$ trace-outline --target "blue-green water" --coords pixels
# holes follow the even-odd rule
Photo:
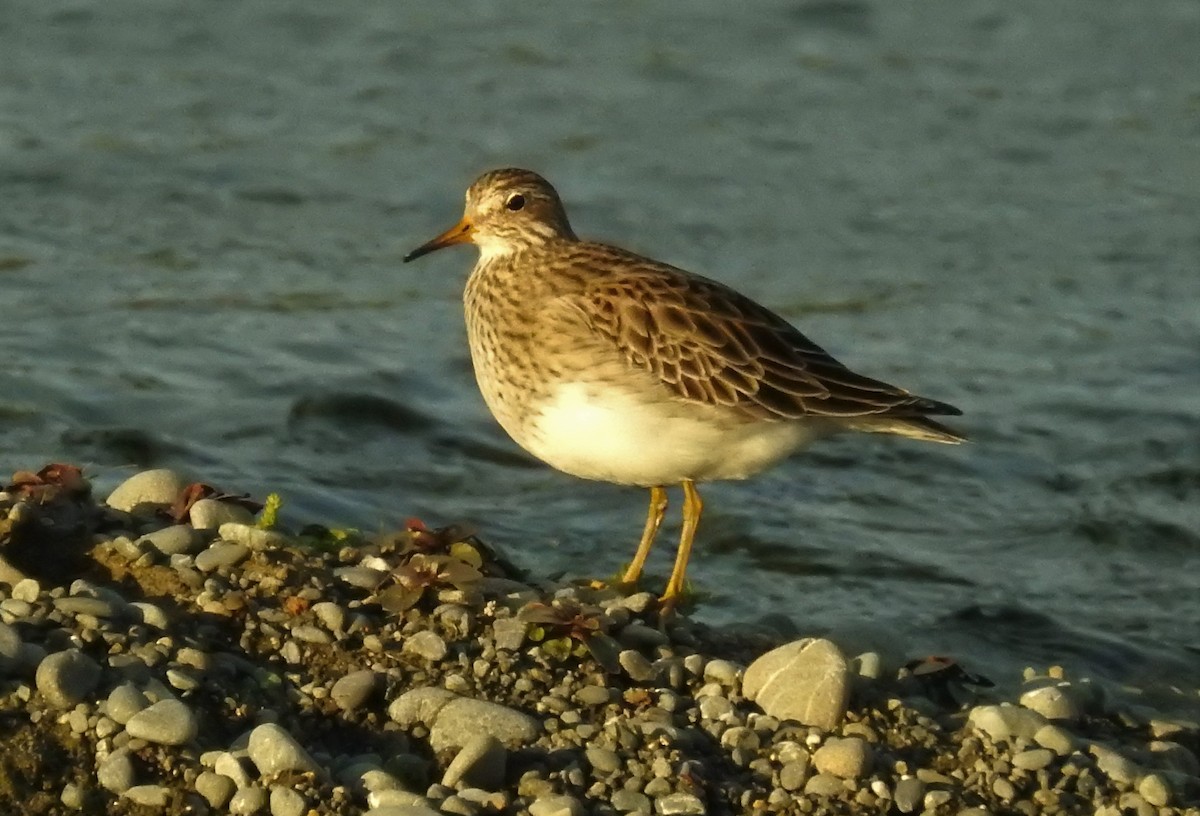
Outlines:
[[[85,464],[103,491],[142,465],[168,465],[231,490],[284,493],[289,519],[386,528],[413,514],[436,524],[468,520],[527,567],[606,576],[629,558],[644,515],[644,492],[576,481],[528,461],[489,419],[471,379],[458,298],[474,254],[465,248],[401,267],[401,255],[457,219],[464,188],[479,171],[504,164],[537,168],[560,188],[577,230],[727,281],[781,312],[854,368],[960,406],[973,444],[958,449],[853,436],[826,442],[752,482],[711,486],[692,573],[711,621],[786,616],[803,633],[834,631],[848,644],[954,654],[985,673],[1053,662],[1119,679],[1157,678],[1195,689],[1200,654],[1200,64],[1200,7],[1194,3],[770,2],[741,17],[723,3],[624,2],[602,8],[588,4],[182,3],[49,4],[15,0],[0,10],[0,445],[8,470],[60,459]],[[663,542],[653,567],[665,573],[671,543]]]

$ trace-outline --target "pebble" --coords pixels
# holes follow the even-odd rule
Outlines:
[[[402,648],[405,653],[414,654],[430,662],[440,661],[446,657],[448,648],[443,638],[434,632],[426,630],[414,634],[405,640]]]
[[[913,813],[919,809],[923,800],[925,792],[925,784],[915,777],[906,777],[896,783],[893,794],[893,799],[898,810],[903,813]]]
[[[36,603],[41,592],[40,582],[33,578],[24,578],[16,583],[13,587],[10,594],[10,598],[28,604]]]
[[[170,623],[165,611],[160,607],[152,603],[139,601],[130,603],[129,607],[136,612],[139,620],[146,625],[161,630],[166,630]]]
[[[650,661],[638,651],[631,649],[625,649],[618,654],[618,662],[626,675],[636,682],[641,683],[648,682],[654,678],[655,674],[654,668]]]
[[[227,522],[220,525],[218,534],[222,540],[243,545],[254,551],[271,551],[285,548],[290,541],[287,536],[277,531],[260,529],[248,523]]]
[[[1034,734],[1049,722],[1041,714],[1026,708],[1005,704],[1000,705],[983,705],[974,707],[968,715],[968,721],[978,730],[985,733],[997,742],[1009,741],[1016,737],[1032,741]]]
[[[106,504],[114,509],[131,512],[143,505],[149,505],[157,507],[172,504],[186,486],[184,480],[173,471],[166,469],[152,469],[135,474],[115,488],[106,499]]]
[[[187,705],[175,699],[163,699],[136,713],[125,724],[125,729],[130,736],[158,744],[169,745],[183,745],[193,740],[199,732],[199,724],[195,715]]]
[[[106,619],[116,617],[119,611],[117,606],[109,600],[91,597],[70,596],[57,598],[53,601],[54,608],[62,613],[74,616],[89,615],[95,618]]]
[[[237,789],[242,789],[251,785],[253,781],[244,764],[239,757],[230,752],[220,752],[213,764],[213,770],[218,774],[229,778],[234,784]]]
[[[463,697],[445,689],[424,688],[409,690],[396,699],[389,708],[389,716],[404,727],[420,722],[430,729],[430,745],[436,751],[461,748],[469,738],[478,733],[491,735],[507,746],[514,747],[532,742],[541,731],[540,723],[524,713],[490,701]]]
[[[96,688],[101,678],[101,668],[94,660],[77,649],[69,649],[50,654],[43,658],[37,666],[35,680],[37,688],[49,706],[61,709],[73,708]]]
[[[1172,790],[1165,776],[1159,773],[1151,773],[1144,776],[1138,785],[1138,792],[1147,803],[1154,807],[1165,807],[1170,804],[1172,797]]]
[[[17,629],[7,623],[0,622],[0,676],[16,673],[21,664],[22,648],[23,644]]]
[[[219,810],[223,809],[232,796],[236,789],[234,781],[223,774],[205,770],[200,773],[193,784],[194,789],[205,799],[212,808]]]
[[[268,807],[268,793],[262,786],[252,785],[236,791],[231,798],[227,807],[230,816],[250,816],[261,812]]]
[[[788,762],[781,767],[779,771],[780,786],[786,791],[796,791],[803,787],[809,775],[809,761],[805,760]]]
[[[127,682],[115,687],[110,693],[104,704],[104,710],[107,716],[122,726],[128,723],[129,719],[149,705],[149,701],[144,693],[137,688],[132,682]]]
[[[1054,760],[1055,752],[1045,748],[1037,748],[1019,752],[1013,755],[1010,761],[1013,766],[1025,770],[1035,771],[1046,767]]]
[[[169,789],[160,785],[147,784],[130,787],[122,793],[122,797],[138,805],[149,807],[163,808],[169,803],[171,793]]]
[[[189,517],[192,527],[196,530],[203,530],[216,531],[225,523],[237,523],[245,525],[254,524],[254,515],[246,508],[229,502],[208,498],[196,500],[189,510]]]
[[[117,750],[105,757],[97,766],[96,775],[97,780],[101,787],[113,793],[120,794],[132,787],[135,780],[134,769],[128,750]]]
[[[148,533],[136,542],[140,545],[150,546],[167,556],[182,554],[194,554],[199,552],[203,544],[201,536],[192,528],[186,525],[174,525]]]
[[[845,738],[831,738],[813,754],[812,761],[818,771],[845,779],[859,778],[869,772],[873,761],[873,750],[870,744],[858,737],[849,737]]]
[[[271,816],[304,816],[307,808],[305,796],[290,788],[278,785],[270,787],[269,804]]]
[[[600,775],[606,775],[614,773],[621,769],[623,764],[619,755],[613,750],[602,747],[591,747],[586,749],[585,756],[591,767]]]
[[[378,686],[378,678],[374,671],[363,669],[343,676],[334,683],[330,691],[330,697],[338,708],[347,712],[355,710],[364,704],[370,697]]]
[[[442,784],[450,788],[465,787],[474,787],[489,791],[498,790],[504,782],[507,764],[507,751],[498,739],[488,734],[478,734],[468,739],[449,764],[442,779]]]
[[[1089,752],[1095,757],[1097,767],[1105,774],[1117,782],[1126,783],[1133,783],[1140,775],[1140,770],[1136,764],[1117,751],[1104,745],[1096,743],[1089,746]]]
[[[238,564],[248,556],[250,549],[244,544],[223,541],[218,539],[197,554],[194,561],[195,567],[202,572],[206,573],[232,567]]]
[[[1049,724],[1039,729],[1034,733],[1033,740],[1037,745],[1050,750],[1060,757],[1067,756],[1075,751],[1077,746],[1077,741],[1071,733],[1060,726]]]
[[[585,811],[581,802],[574,797],[566,795],[553,795],[536,798],[528,807],[530,816],[583,816]]]
[[[622,813],[650,813],[652,808],[651,799],[638,791],[623,788],[614,792],[610,799],[610,803],[615,810]]]
[[[743,692],[747,698],[759,704],[765,712],[782,720],[788,719],[827,730],[835,728],[844,716],[849,699],[850,681],[848,663],[836,645],[826,639],[805,639],[781,646],[761,656],[748,667],[743,678]]]
[[[1021,705],[1040,714],[1048,720],[1056,721],[1076,721],[1083,716],[1083,707],[1072,693],[1069,686],[1044,686],[1023,693],[1020,698]]]
[[[320,767],[304,748],[282,727],[273,723],[265,723],[254,728],[250,733],[247,746],[248,755],[262,776],[267,777],[287,771],[320,773]]]
[[[841,778],[828,774],[819,773],[809,777],[804,786],[804,793],[811,796],[830,797],[837,797],[846,790],[845,782]]]
[[[710,660],[704,665],[703,676],[705,680],[717,683],[726,688],[736,688],[742,672],[740,667],[728,660],[718,658]]]
[[[69,809],[82,809],[86,801],[86,793],[83,787],[75,783],[68,783],[63,787],[60,797],[60,802]]]

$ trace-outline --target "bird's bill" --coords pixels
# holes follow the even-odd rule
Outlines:
[[[429,253],[452,245],[471,242],[473,238],[473,224],[465,217],[453,227],[408,253],[404,258],[404,262],[409,262]]]

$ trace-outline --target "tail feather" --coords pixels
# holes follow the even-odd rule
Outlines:
[[[845,425],[854,430],[872,433],[886,433],[921,440],[949,444],[957,444],[967,441],[967,437],[938,422],[923,416],[900,416],[883,414],[843,420]]]

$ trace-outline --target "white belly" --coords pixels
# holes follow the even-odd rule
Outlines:
[[[666,485],[689,479],[699,481],[745,478],[767,468],[814,439],[835,429],[821,422],[787,421],[736,422],[715,408],[678,402],[642,403],[623,393],[599,390],[591,384],[571,383],[559,386],[552,398],[512,436],[530,453],[559,470],[583,478],[643,486]]]

